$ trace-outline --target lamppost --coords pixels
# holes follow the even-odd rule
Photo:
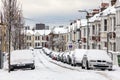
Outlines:
[[[87,22],[87,49],[89,49],[89,15],[88,11],[84,10],[78,10],[78,12],[84,12],[88,15],[86,16]]]
[[[35,44],[35,29],[34,28],[32,29],[33,33],[33,47],[34,49],[36,45]]]

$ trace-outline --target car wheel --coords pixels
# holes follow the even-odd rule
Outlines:
[[[14,67],[12,66],[10,66],[10,71],[14,71]]]
[[[10,68],[10,71],[14,71],[14,68]]]
[[[90,70],[88,61],[86,61],[86,69],[89,70]]]
[[[35,68],[34,64],[31,68],[31,70],[35,69]]]
[[[82,69],[86,69],[85,68],[83,65],[83,60],[82,62],[82,66],[81,64]]]
[[[107,69],[110,71],[112,71],[112,69]]]

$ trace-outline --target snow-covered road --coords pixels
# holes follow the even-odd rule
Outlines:
[[[120,75],[119,77],[120,71],[120,69],[119,68],[115,68],[115,71],[104,71],[84,70],[80,68],[82,67],[74,67],[70,66],[70,65],[55,61],[51,59],[47,56],[40,50],[34,50],[35,60],[35,66],[36,66],[35,70],[23,70],[19,69],[19,70],[12,71],[9,73],[5,70],[0,70],[0,80],[120,80]]]

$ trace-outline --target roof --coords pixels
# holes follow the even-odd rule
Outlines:
[[[100,20],[102,18],[99,16],[107,16],[109,14],[116,14],[116,11],[115,6],[110,6],[102,12],[99,13],[94,15],[94,16],[89,19],[89,22],[93,22],[97,20]]]
[[[34,31],[30,30],[26,30],[26,34],[30,33],[31,35],[35,34],[44,35],[49,35],[51,31],[52,30],[36,30]]]
[[[41,35],[49,35],[51,31],[52,30],[35,30],[34,33],[35,34],[39,33]]]
[[[81,26],[86,26],[87,24],[87,19],[81,19]]]
[[[96,20],[100,20],[100,13],[99,13],[97,14],[96,14],[88,20],[90,21],[88,22],[94,22]]]
[[[53,31],[54,34],[63,34],[68,32],[68,29],[62,28],[57,27],[57,29],[56,27]]]
[[[102,12],[102,15],[105,16],[109,14],[116,14],[116,11],[115,6],[110,6]]]

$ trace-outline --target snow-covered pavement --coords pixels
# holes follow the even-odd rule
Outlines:
[[[70,65],[55,61],[51,59],[47,56],[40,50],[34,50],[35,58],[35,66],[36,66],[35,70],[31,70],[27,69],[23,70],[19,69],[19,70],[12,71],[9,73],[8,74],[7,70],[0,70],[0,80],[120,80],[120,75],[119,77],[120,71],[120,69],[116,67],[115,70],[116,71],[100,71],[94,70],[96,71],[92,70],[84,70],[80,68],[82,67],[74,67],[70,66]]]

